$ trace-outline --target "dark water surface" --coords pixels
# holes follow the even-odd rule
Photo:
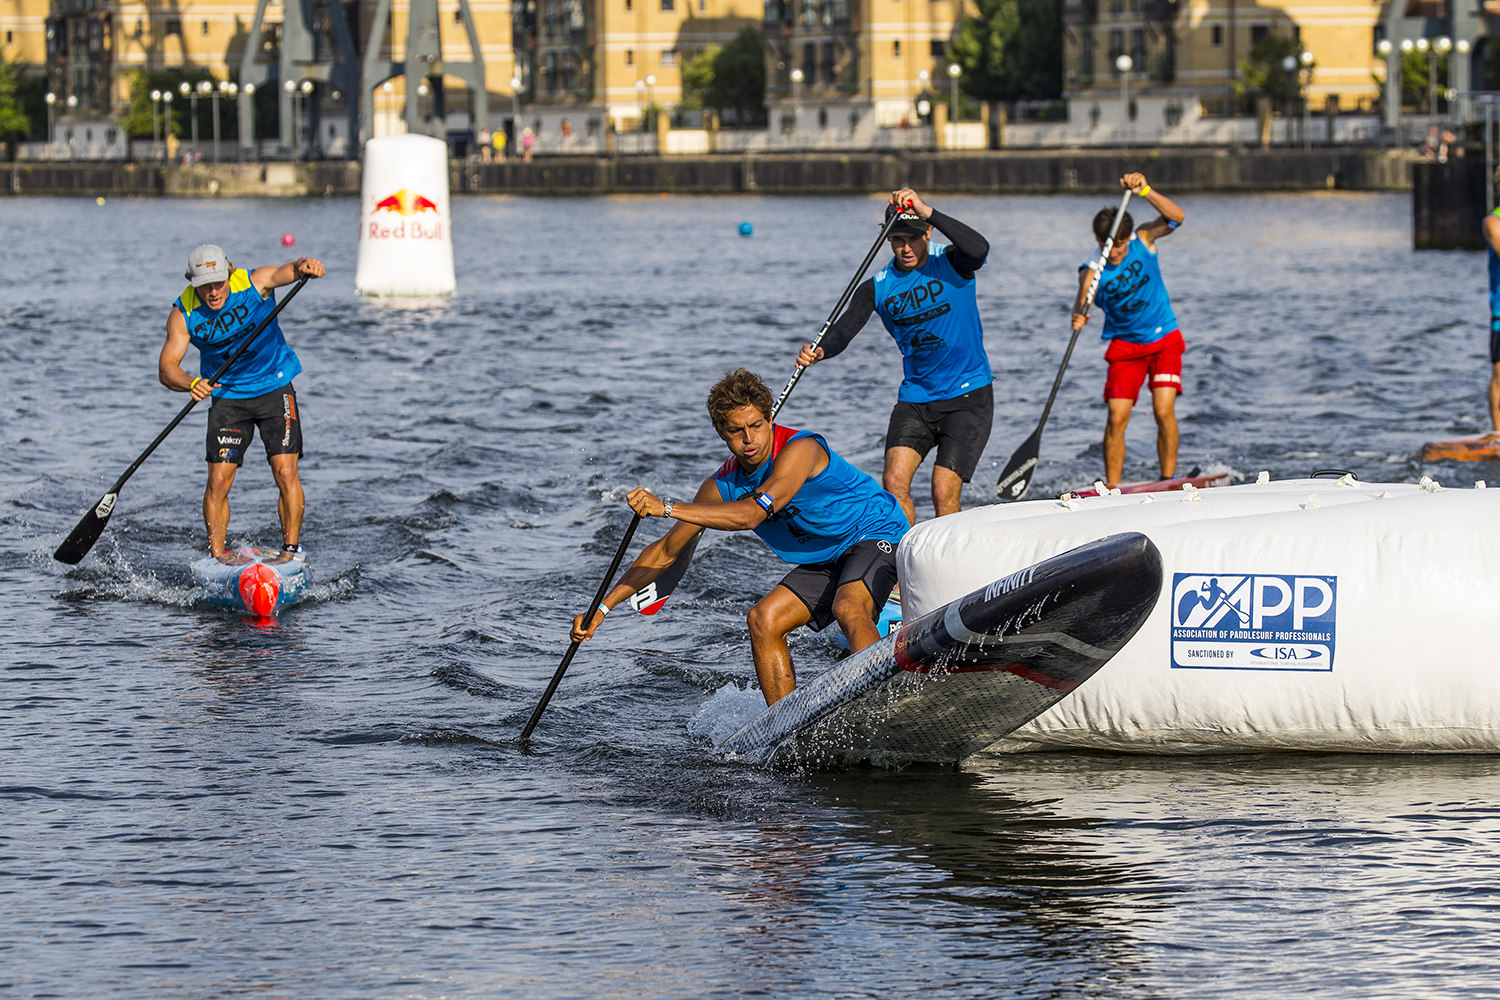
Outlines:
[[[1492,939],[1500,923],[1500,758],[981,756],[952,771],[779,775],[716,759],[708,744],[754,706],[744,615],[782,570],[752,536],[709,537],[677,598],[654,620],[617,612],[576,661],[528,753],[515,738],[565,647],[564,621],[586,604],[630,516],[619,497],[637,483],[685,497],[726,455],[701,410],[705,389],[726,367],[748,364],[778,388],[873,237],[880,206],[869,199],[460,200],[455,209],[460,295],[441,303],[363,301],[353,294],[355,201],[0,201],[0,639],[0,995],[92,997],[963,997],[1474,996],[1500,993]],[[1484,430],[1486,308],[1482,254],[1412,252],[1404,196],[1184,197],[1189,223],[1163,245],[1163,263],[1187,342],[1183,464],[1286,476],[1339,466],[1370,480],[1471,482],[1496,469],[1421,466],[1420,443]],[[186,563],[201,552],[202,414],[197,412],[133,478],[94,554],[71,570],[49,559],[62,535],[185,401],[155,384],[155,358],[188,249],[212,240],[242,266],[285,260],[284,230],[330,268],[282,315],[307,371],[297,382],[307,436],[308,543],[319,597],[269,626],[193,606]],[[996,430],[967,502],[986,502],[999,467],[1034,424],[1066,339],[1068,305],[1099,198],[934,198],[993,240],[978,288],[997,380]],[[840,358],[808,374],[784,414],[876,472],[900,357],[875,324]],[[1046,437],[1036,496],[1092,481],[1100,472],[1102,350],[1086,334]],[[235,489],[232,543],[279,543],[269,470],[253,456]],[[1143,412],[1131,428],[1128,478],[1153,478],[1152,420]],[[799,633],[793,649],[805,677],[831,662],[829,638]]]

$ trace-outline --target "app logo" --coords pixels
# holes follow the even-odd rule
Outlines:
[[[1173,668],[1332,671],[1335,648],[1337,577],[1331,576],[1262,574],[1175,574],[1172,579],[1172,664]]]
[[[437,212],[438,208],[436,203],[413,191],[404,188],[391,195],[376,202],[373,211],[391,211],[405,217],[426,211]]]

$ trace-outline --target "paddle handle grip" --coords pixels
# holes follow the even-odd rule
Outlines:
[[[633,517],[584,617],[585,625],[605,598],[632,539],[641,521],[641,515],[637,513]],[[574,640],[563,658],[521,734],[521,741],[528,740],[558,687],[580,645],[580,640]]]

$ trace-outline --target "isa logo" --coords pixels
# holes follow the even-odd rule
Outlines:
[[[1332,671],[1335,646],[1337,578],[1332,576],[1175,574],[1173,578],[1171,654],[1173,669],[1234,669]]]

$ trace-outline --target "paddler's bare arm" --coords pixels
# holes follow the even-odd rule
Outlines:
[[[779,511],[788,504],[808,479],[824,470],[828,463],[827,453],[812,438],[803,438],[785,446],[775,460],[771,474],[759,492],[766,494],[772,501],[772,511]],[[754,529],[767,519],[768,513],[751,497],[740,500],[712,504],[676,503],[671,515],[674,519],[703,527],[729,531]],[[662,500],[643,488],[637,488],[626,497],[633,510],[645,516],[659,517],[665,514],[665,506]]]
[[[611,610],[627,600],[636,592],[658,579],[676,560],[681,553],[702,531],[702,527],[678,522],[661,538],[647,546],[632,564],[620,581],[606,596],[603,603]],[[605,617],[596,610],[591,614],[588,629],[583,628],[584,614],[575,617],[570,635],[573,641],[590,640]],[[695,497],[695,504],[709,505],[722,502],[713,478],[709,478],[701,486]]]
[[[1158,218],[1135,230],[1148,249],[1154,249],[1155,241],[1170,233],[1186,219],[1184,210],[1164,194],[1150,188],[1143,173],[1128,173],[1121,180],[1122,186],[1128,187],[1138,196],[1150,203],[1159,213]]]
[[[1079,289],[1072,308],[1072,329],[1076,331],[1082,328],[1088,322],[1088,317],[1083,311],[1086,297],[1097,272],[1091,267],[1084,267],[1079,270]]]
[[[1482,227],[1485,238],[1491,249],[1500,255],[1500,218],[1492,213],[1485,218]]]
[[[211,385],[204,379],[190,375],[180,367],[190,342],[185,321],[181,312],[175,305],[170,311],[165,342],[159,357],[159,382],[175,392],[189,392],[195,400],[200,401],[207,397],[218,384]]]
[[[269,290],[291,284],[302,277],[317,278],[324,275],[324,267],[317,259],[309,257],[301,257],[280,266],[265,265],[257,268],[251,273],[251,281],[263,296]]]

